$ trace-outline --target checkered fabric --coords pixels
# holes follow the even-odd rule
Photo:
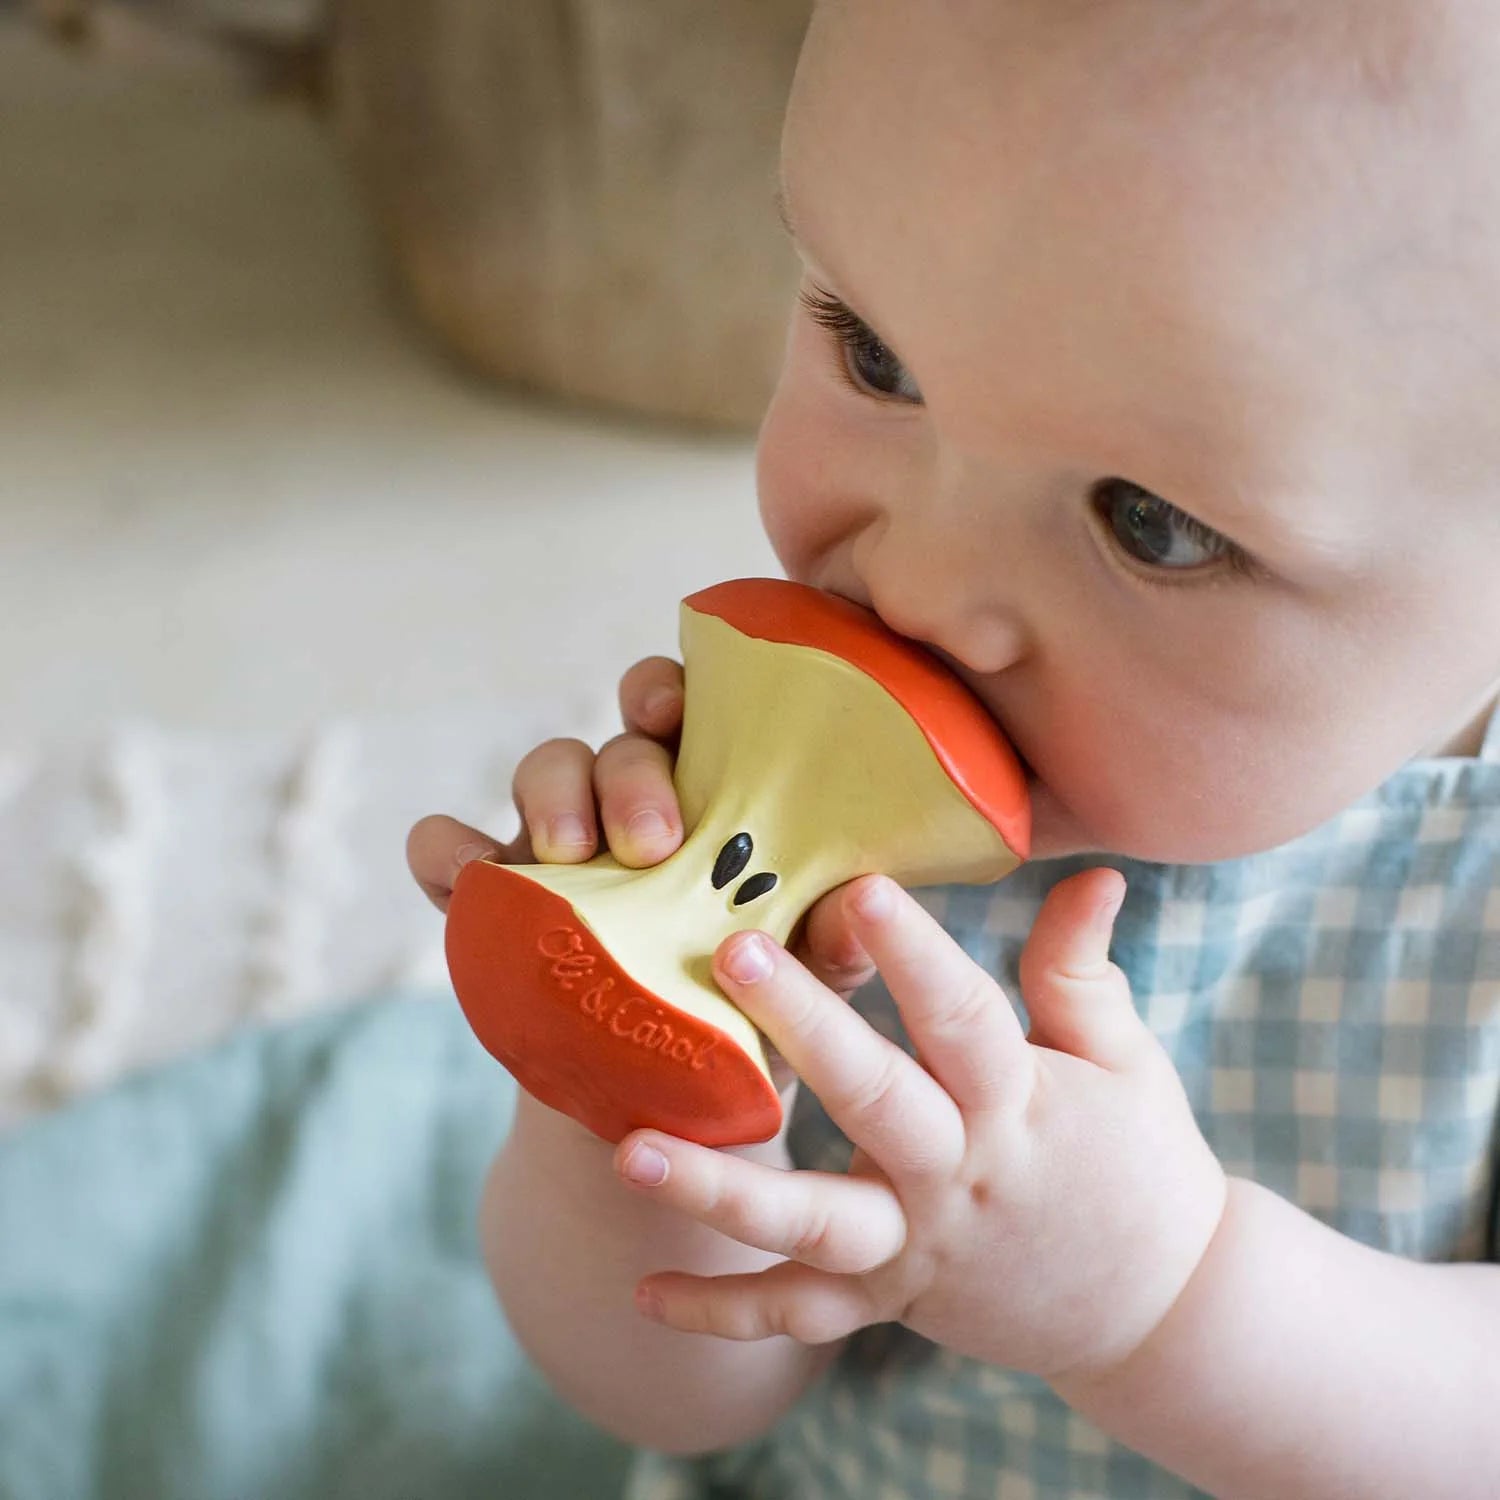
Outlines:
[[[1145,1018],[1176,1062],[1204,1134],[1230,1174],[1256,1179],[1351,1238],[1428,1261],[1497,1259],[1497,1120],[1500,1116],[1500,714],[1479,758],[1416,761],[1323,828],[1258,857],[1204,866],[1166,866],[1108,859],[1129,881],[1113,949]],[[1075,1416],[1038,1380],[955,1356],[893,1324],[858,1334],[834,1368],[763,1441],[742,1451],[690,1460],[641,1454],[628,1500],[1130,1500],[1200,1494]],[[943,887],[922,897],[951,933],[1016,995],[1018,956],[1043,895],[1059,880],[1099,859],[1031,864],[992,888]],[[798,1166],[841,1170],[850,1147],[804,1090],[791,1134]],[[890,997],[875,983],[857,1001],[876,1027],[908,1046]]]

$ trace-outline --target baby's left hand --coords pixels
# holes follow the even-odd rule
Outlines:
[[[1003,992],[911,897],[885,877],[864,877],[827,899],[841,902],[849,930],[883,976],[921,1060],[903,1053],[764,934],[740,934],[721,945],[714,964],[720,983],[794,1068],[856,1148],[848,1175],[779,1170],[648,1130],[633,1132],[617,1148],[616,1162],[626,1179],[653,1146],[666,1160],[666,1179],[640,1189],[743,1243],[789,1258],[757,1274],[706,1279],[668,1271],[646,1278],[637,1295],[642,1310],[679,1329],[748,1340],[786,1333],[809,1344],[832,1341],[868,1324],[895,1321],[960,1354],[1053,1379],[1102,1373],[1140,1347],[1182,1291],[1213,1236],[1226,1198],[1225,1175],[1199,1132],[1170,1059],[1135,1013],[1125,977],[1108,959],[1109,938],[1125,889],[1118,873],[1097,868],[1060,883],[1047,897],[1022,955],[1020,984],[1032,1025],[1028,1037]],[[760,979],[736,978],[737,963],[759,950],[769,969]]]

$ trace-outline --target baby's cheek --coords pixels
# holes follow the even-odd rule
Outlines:
[[[763,429],[757,455],[757,492],[761,523],[784,569],[795,579],[800,573],[794,562],[805,549],[798,545],[797,530],[792,521],[796,511],[788,502],[788,496],[795,491],[795,470],[784,443],[777,441],[778,434],[770,433],[768,429]]]
[[[1178,742],[1129,741],[1115,762],[1112,775],[1089,810],[1104,847],[1138,859],[1166,863],[1206,863],[1247,857],[1301,835],[1336,812],[1347,798],[1325,767],[1303,764],[1278,744],[1247,744],[1243,737],[1206,735],[1196,742],[1185,733]]]
[[[1119,691],[1119,684],[1134,686],[1138,678],[1124,671],[1114,680],[1066,680],[1039,671],[1014,684],[1007,707],[1042,783],[1038,789],[1037,836],[1049,855],[1057,844],[1156,861],[1198,860],[1242,834],[1228,805],[1235,779],[1221,759],[1213,726],[1181,704],[1147,692]]]
[[[777,395],[762,427],[757,453],[757,485],[761,522],[783,568],[793,579],[808,580],[816,558],[836,541],[839,530],[837,511],[828,487],[828,466],[817,457],[828,450],[827,434],[820,436],[792,399]]]

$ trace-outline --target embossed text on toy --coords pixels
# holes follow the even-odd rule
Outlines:
[[[579,1010],[628,1044],[660,1053],[665,1058],[698,1071],[714,1065],[710,1056],[719,1042],[717,1033],[695,1043],[690,1037],[677,1035],[664,1017],[664,1012],[639,993],[618,987],[612,975],[596,976],[600,956],[589,951],[584,935],[578,929],[564,926],[551,929],[538,938],[537,951],[549,961],[548,972],[558,989],[577,1001]]]

